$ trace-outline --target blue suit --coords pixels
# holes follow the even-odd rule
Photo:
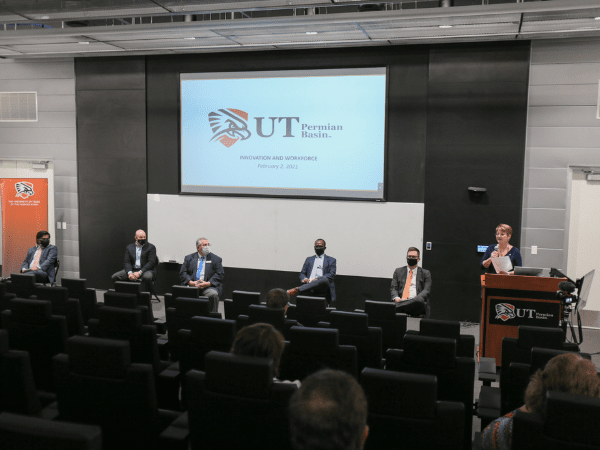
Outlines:
[[[329,290],[332,302],[336,300],[334,279],[336,275],[336,259],[327,255],[324,255],[323,270],[323,278],[326,278],[329,284]],[[306,259],[300,274],[300,279],[301,283],[305,279],[310,277],[314,264],[316,255],[306,258]],[[304,284],[299,287],[301,293],[306,290],[310,290],[313,283]]]
[[[204,276],[204,280],[210,282],[212,287],[218,292],[219,298],[222,294],[222,281],[224,277],[224,270],[221,258],[213,253],[209,253],[205,258],[205,264],[204,268],[205,272]],[[186,256],[180,270],[180,276],[181,284],[187,286],[190,281],[197,281],[196,275],[199,256],[197,252]]]
[[[36,280],[40,274],[41,275],[46,274],[50,283],[54,283],[55,279],[55,269],[54,265],[57,259],[57,253],[58,255],[57,247],[53,245],[48,245],[47,247],[42,249],[38,265],[38,270],[29,273],[36,274]],[[29,268],[33,260],[38,247],[34,246],[28,250],[27,255],[21,267],[21,271]]]

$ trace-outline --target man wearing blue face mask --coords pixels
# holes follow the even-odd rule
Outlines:
[[[391,300],[396,303],[396,312],[403,313],[413,316],[418,316],[426,313],[428,300],[431,289],[431,275],[429,271],[418,267],[418,263],[420,259],[420,250],[414,247],[409,247],[407,254],[407,266],[397,268],[394,272],[391,287]]]
[[[317,239],[314,245],[315,255],[307,258],[306,259],[300,275],[301,286],[288,290],[289,295],[325,296],[329,304],[336,300],[334,280],[336,275],[336,259],[324,254],[327,245],[323,239]]]
[[[152,283],[156,276],[156,267],[158,263],[155,246],[147,241],[145,231],[140,229],[136,231],[134,243],[128,245],[125,252],[123,270],[117,272],[112,275],[112,281],[130,281],[135,282],[140,281],[142,285],[142,292],[151,292]]]
[[[218,256],[211,252],[210,244],[208,240],[202,237],[196,241],[197,252],[186,256],[180,270],[180,278],[182,285],[200,288],[200,295],[209,297],[210,312],[218,312],[219,297],[222,293],[222,283],[224,276],[224,269],[222,263],[222,259]]]

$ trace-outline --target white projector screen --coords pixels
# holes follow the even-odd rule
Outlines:
[[[282,196],[384,200],[384,180],[387,68],[372,68],[181,74],[180,110],[181,137],[180,178],[181,193]]]

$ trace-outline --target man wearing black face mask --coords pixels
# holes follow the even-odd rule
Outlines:
[[[55,263],[57,259],[57,247],[50,244],[50,235],[47,231],[43,230],[36,233],[36,246],[29,249],[21,268],[21,273],[30,273],[34,274],[38,283],[45,283],[47,282],[54,283],[55,279]]]
[[[141,281],[142,285],[142,292],[151,292],[152,283],[156,276],[157,259],[155,246],[147,242],[145,230],[137,230],[135,236],[135,243],[129,244],[126,248],[124,260],[124,270],[114,273],[111,278],[113,282],[118,281]]]
[[[409,247],[407,254],[407,266],[397,268],[394,272],[391,287],[391,300],[396,303],[396,312],[403,313],[413,316],[418,316],[426,313],[427,309],[427,305],[432,283],[430,271],[418,267],[418,263],[420,259],[420,250],[414,247]]]
[[[314,248],[316,255],[306,258],[304,265],[300,274],[300,280],[303,284],[301,286],[288,290],[289,295],[294,295],[299,294],[313,296],[325,296],[329,303],[336,300],[334,280],[336,275],[336,259],[324,254],[327,245],[323,239],[319,239],[315,241]]]

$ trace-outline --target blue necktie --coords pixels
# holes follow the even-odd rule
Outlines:
[[[196,280],[199,280],[202,270],[204,262],[204,258],[202,256],[200,259],[200,263],[198,266],[198,268],[196,276]]]

